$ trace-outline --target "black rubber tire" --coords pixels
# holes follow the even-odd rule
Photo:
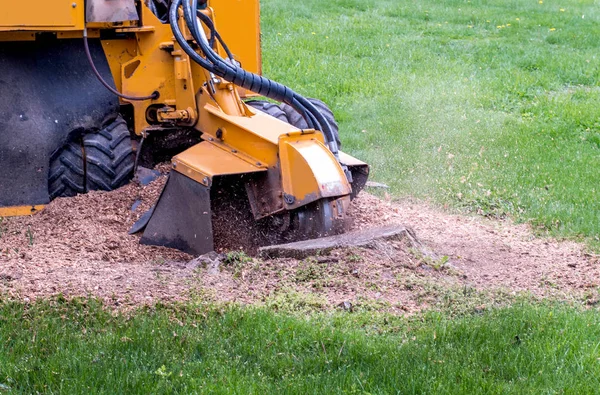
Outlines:
[[[268,101],[262,100],[251,100],[244,103],[249,106],[255,109],[272,116],[286,123],[290,123],[285,113],[282,109],[280,105]]]
[[[339,135],[339,127],[332,111],[325,103],[320,100],[312,98],[307,98],[321,113],[325,117],[332,129],[339,149],[341,149],[341,143]],[[289,105],[282,103],[281,108],[285,113],[290,124],[300,129],[305,129],[309,127],[307,123],[299,112]]]
[[[49,195],[51,200],[57,197],[71,197],[85,192],[84,154],[80,142],[73,141],[67,144],[52,155],[50,159],[50,164],[48,188]]]
[[[48,191],[51,200],[60,197],[70,197],[93,190],[113,190],[127,183],[131,177],[133,172],[135,157],[132,146],[130,133],[124,120],[120,116],[98,132],[88,133],[69,142],[51,156],[48,185]]]
[[[86,157],[86,191],[97,190],[103,190],[108,191],[116,189],[125,184],[130,180],[133,174],[135,156],[132,145],[130,133],[124,120],[120,116],[108,126],[95,133],[91,133],[83,135],[83,144]]]

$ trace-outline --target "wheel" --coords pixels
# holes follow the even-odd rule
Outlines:
[[[339,127],[332,111],[325,103],[320,100],[312,98],[307,98],[321,113],[325,117],[332,129],[338,146],[341,150],[341,142],[339,136]],[[288,104],[282,103],[281,108],[286,115],[288,120],[287,122],[300,129],[304,129],[308,128],[308,124],[301,114]]]
[[[279,105],[263,100],[252,100],[244,102],[249,106],[255,109],[272,116],[284,122],[289,123],[288,118],[286,114]]]
[[[61,197],[70,197],[93,190],[113,190],[127,183],[132,176],[135,158],[131,142],[130,133],[124,120],[120,116],[105,127],[96,132],[86,133],[79,137],[68,142],[51,156],[48,186],[50,199]]]
[[[68,143],[63,147],[55,152],[50,159],[50,164],[48,190],[49,194],[51,200],[57,197],[71,197],[85,192],[85,183],[84,156],[81,144],[80,142],[73,141]]]
[[[131,141],[130,133],[124,120],[119,116],[115,121],[108,126],[95,133],[88,133],[83,136],[83,144],[86,157],[86,191],[97,190],[103,190],[108,191],[116,189],[128,182],[132,175],[134,166],[135,158]]]
[[[339,198],[323,198],[300,208],[290,213],[291,217],[290,225],[287,238],[294,241],[325,237],[346,232],[351,226],[351,219],[346,215],[350,200],[348,196],[344,196]]]

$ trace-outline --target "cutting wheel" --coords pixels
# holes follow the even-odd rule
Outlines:
[[[347,196],[335,199],[324,198],[305,206],[292,213],[291,233],[294,235],[291,237],[297,240],[317,238],[343,233],[349,229],[351,225],[350,219],[347,215],[347,209],[351,199]]]

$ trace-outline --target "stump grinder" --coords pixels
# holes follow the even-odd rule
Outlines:
[[[214,227],[227,206],[241,207],[251,219],[285,240],[313,238],[345,231],[348,225],[347,207],[367,181],[369,167],[364,163],[341,152],[337,126],[330,109],[320,100],[306,98],[291,89],[261,75],[259,0],[30,0],[26,2],[4,2],[0,16],[0,216],[30,215],[54,199],[97,190],[113,190],[130,181],[137,166],[148,167],[168,159],[172,165],[164,188],[156,204],[131,230],[142,232],[141,243],[177,248],[194,255],[213,251]]]

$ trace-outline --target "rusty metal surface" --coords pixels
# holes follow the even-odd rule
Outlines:
[[[284,207],[283,194],[279,169],[278,167],[268,168],[268,171],[250,179],[246,184],[246,190],[251,209],[256,220],[284,211]]]
[[[139,20],[135,4],[135,0],[87,0],[86,13],[86,22],[106,22],[111,23],[129,21],[135,21]]]

